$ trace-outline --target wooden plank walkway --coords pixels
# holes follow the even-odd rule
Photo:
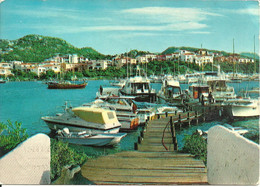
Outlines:
[[[174,124],[170,124],[169,120],[172,119],[173,123],[176,120],[188,121],[188,117],[196,118],[193,115],[191,116],[183,115],[180,120],[177,114],[171,117],[162,118],[155,120],[149,121],[136,147],[137,151],[125,151],[89,160],[83,165],[81,172],[84,177],[95,184],[99,185],[103,184],[110,185],[163,185],[186,184],[207,184],[207,171],[204,164],[201,160],[194,159],[193,155],[180,153],[176,151],[175,139],[171,136],[175,135],[174,128]],[[163,139],[164,146],[162,143]]]

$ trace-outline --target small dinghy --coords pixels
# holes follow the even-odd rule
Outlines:
[[[92,146],[112,146],[120,142],[121,139],[127,135],[127,133],[107,133],[93,134],[89,134],[85,131],[81,132],[69,132],[69,129],[67,128],[62,129],[64,130],[59,130],[57,131],[58,135],[58,139],[64,142],[68,142],[68,143],[81,145]]]

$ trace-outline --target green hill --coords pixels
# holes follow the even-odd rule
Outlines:
[[[0,40],[0,51],[2,51],[0,58],[0,61],[8,61],[15,60],[27,62],[41,62],[53,56],[58,54],[62,55],[71,54],[76,54],[79,56],[83,56],[87,58],[94,59],[101,59],[105,57],[105,55],[101,54],[95,50],[89,47],[79,48],[75,47],[69,43],[62,39],[54,37],[43,36],[39,35],[28,35],[16,40]]]

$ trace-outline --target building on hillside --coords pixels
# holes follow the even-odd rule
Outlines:
[[[136,62],[139,63],[148,63],[149,62],[145,55],[141,55],[143,56],[137,56],[136,58]]]
[[[213,56],[205,55],[196,55],[194,59],[194,63],[199,65],[200,66],[203,64],[209,63],[213,63]]]
[[[37,65],[36,64],[28,63],[20,63],[22,64],[17,64],[15,65],[15,69],[20,70],[26,72],[30,72],[32,68],[33,68]]]
[[[7,77],[8,76],[13,75],[11,71],[13,68],[13,64],[12,63],[2,62],[0,64],[0,75],[3,76]]]
[[[196,55],[193,53],[181,53],[180,56],[180,60],[184,62],[191,63],[193,63]]]
[[[45,68],[46,71],[51,70],[55,72],[53,73],[60,73],[61,69],[60,63],[59,65],[49,64],[44,65],[38,66],[41,67]]]
[[[254,63],[254,59],[244,58],[239,58],[238,61],[240,63]]]
[[[76,63],[72,64],[72,63],[70,64],[66,63],[62,63],[61,66],[61,71],[67,72],[68,71],[81,72],[87,69],[88,69],[88,63],[80,63],[74,64]]]
[[[203,56],[205,56],[209,55],[209,52],[208,51],[204,49],[201,49],[197,51],[196,54]]]
[[[187,53],[193,53],[191,51],[185,50],[180,50],[182,49],[175,51],[175,52],[180,54],[181,55]]]
[[[37,74],[37,75],[39,78],[42,73],[46,73],[46,68],[41,66],[37,66],[33,68],[32,67],[31,72],[32,72],[36,74]]]
[[[165,56],[165,60],[169,60],[167,61],[173,60],[172,54],[166,54]]]
[[[7,69],[13,69],[13,64],[12,63],[2,62],[0,63],[0,67]]]
[[[11,69],[7,69],[2,67],[0,67],[0,76],[8,77],[9,76],[13,76],[13,72],[12,74]]]
[[[161,61],[166,61],[166,56],[164,55],[157,55],[156,58],[156,60]]]
[[[77,63],[78,63],[78,58],[77,54],[72,54],[74,55],[69,55],[69,63],[74,63],[72,64]]]
[[[171,54],[172,56],[172,60],[174,61],[178,61],[180,58],[180,53],[179,52],[176,52]]]
[[[121,67],[127,64],[136,64],[136,59],[128,57],[121,57],[123,58],[115,59],[116,66],[117,65],[119,67]]]
[[[88,68],[91,69],[103,69],[101,70],[107,69],[107,68],[112,66],[112,61],[110,60],[91,60],[88,64]]]
[[[136,62],[139,63],[148,63],[154,60],[156,60],[156,55],[152,54],[146,54],[144,55],[140,55],[136,57]]]

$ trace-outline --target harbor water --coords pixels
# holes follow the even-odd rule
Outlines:
[[[47,85],[39,81],[37,82],[9,82],[5,84],[0,84],[0,122],[5,122],[10,119],[13,122],[17,121],[22,123],[22,127],[27,129],[28,134],[31,136],[37,133],[42,133],[49,134],[50,132],[49,128],[41,119],[42,116],[53,115],[64,110],[63,106],[67,101],[70,106],[75,107],[85,103],[93,101],[100,86],[110,85],[108,80],[94,80],[88,82],[86,89],[64,90],[55,89],[51,90],[47,89]],[[238,121],[228,121],[225,119],[208,123],[203,123],[177,131],[178,146],[181,148],[183,145],[183,141],[185,134],[191,134],[198,128],[203,130],[207,130],[213,125],[228,123],[234,126],[240,126],[249,129],[250,136],[254,136],[259,137],[259,119],[254,119],[246,119]],[[73,145],[74,148],[81,150],[90,155],[98,155],[125,150],[134,150],[134,143],[137,142],[137,138],[140,132],[141,128],[136,131],[131,132],[115,147],[103,147],[101,148],[85,147]],[[241,90],[249,90],[255,87],[259,87],[259,83],[255,80],[250,82],[234,83],[228,83],[234,87],[238,96]],[[158,91],[162,85],[158,83],[153,83],[152,87]],[[183,84],[181,89],[188,89],[189,85]],[[258,97],[258,95],[252,95],[252,97]]]

